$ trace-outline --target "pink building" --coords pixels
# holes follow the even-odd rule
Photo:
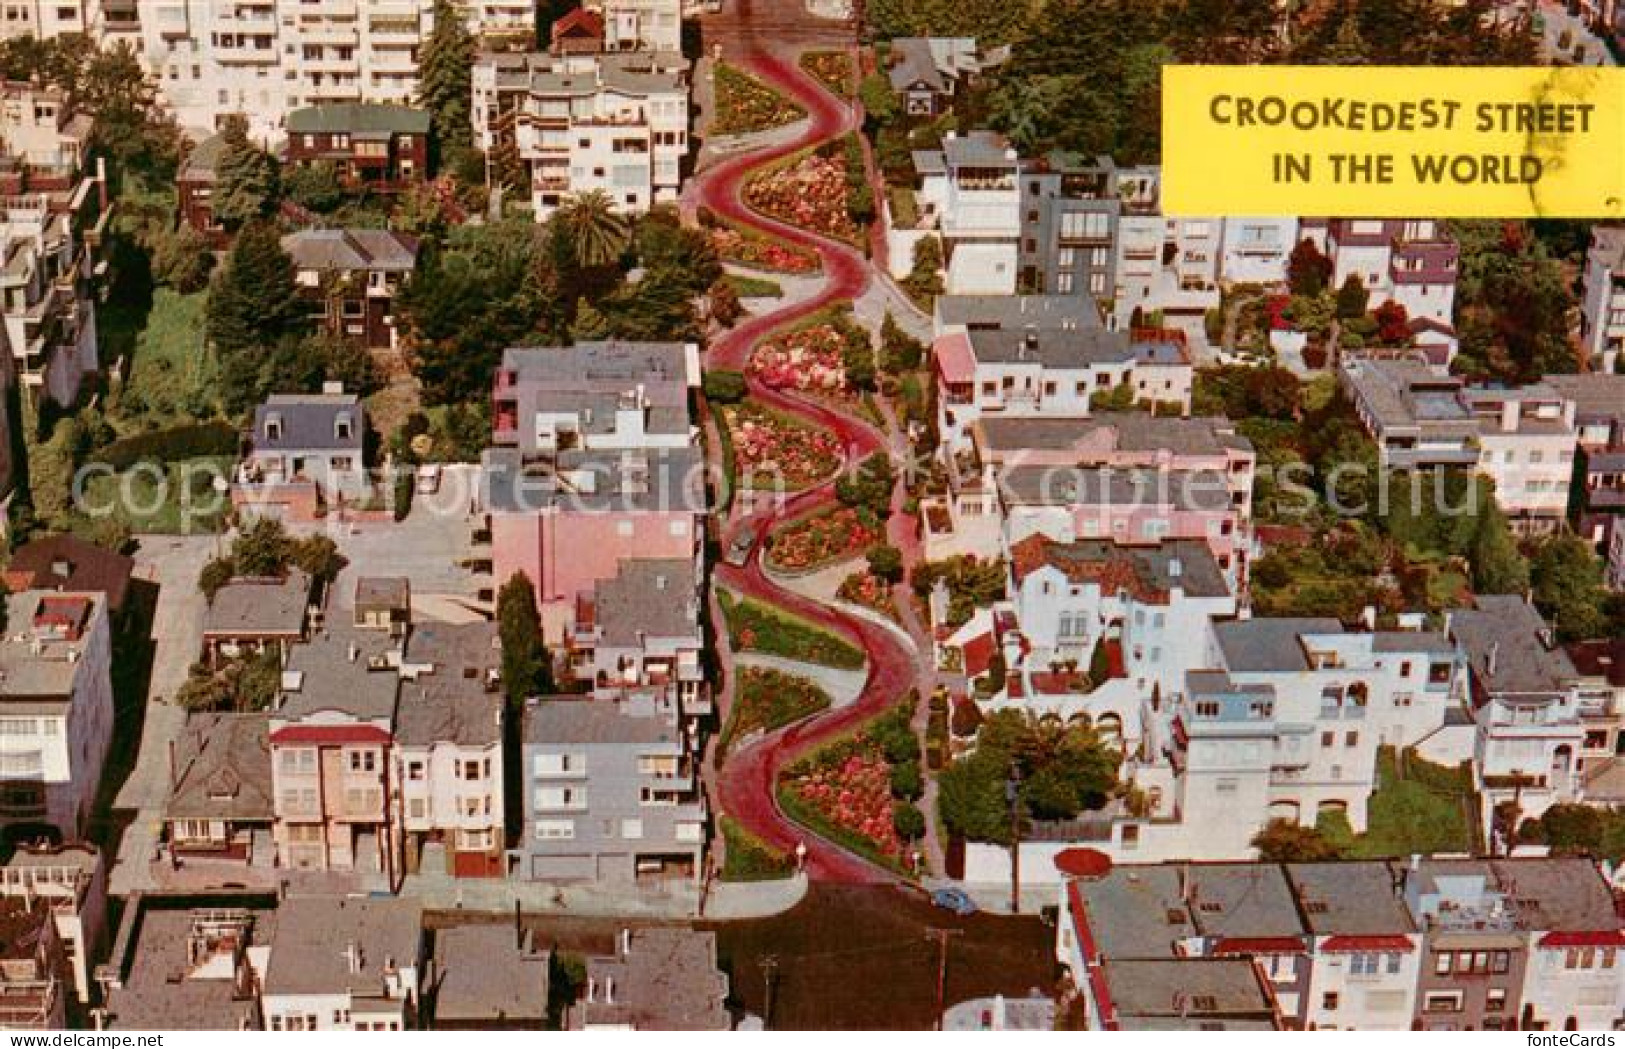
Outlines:
[[[623,561],[635,558],[698,558],[704,538],[705,493],[704,462],[697,448],[684,448],[631,452],[565,451],[549,461],[527,462],[517,450],[493,449],[486,453],[483,500],[490,524],[494,580],[499,587],[518,572],[525,572],[535,587],[548,643],[563,643],[579,595],[592,592],[597,582],[615,577]]]

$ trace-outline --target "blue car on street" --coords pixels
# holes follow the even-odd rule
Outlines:
[[[975,914],[978,910],[977,904],[961,889],[949,887],[934,891],[931,898],[935,906],[950,911],[958,916],[963,917]]]

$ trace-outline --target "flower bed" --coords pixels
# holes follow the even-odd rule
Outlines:
[[[802,108],[753,76],[725,63],[718,63],[714,69],[715,111],[710,127],[711,133],[720,135],[759,132],[782,126],[806,116]]]
[[[771,609],[749,598],[739,599],[725,590],[718,590],[718,600],[728,629],[730,644],[734,651],[753,651],[840,669],[859,670],[864,664],[863,652],[843,639],[794,616]]]
[[[768,556],[774,568],[794,572],[807,572],[835,563],[860,553],[881,539],[879,525],[852,507],[842,507],[828,512],[811,515],[786,526],[771,535]]]
[[[909,839],[916,839],[924,832],[924,819],[914,803],[923,790],[919,764],[920,746],[908,722],[918,694],[911,694],[909,699],[873,720],[854,735],[831,743],[782,772],[776,796],[787,814],[820,835],[878,863],[904,873],[911,873]]]
[[[898,621],[899,615],[890,586],[867,570],[863,569],[855,572],[845,578],[837,591],[837,598],[886,616],[894,621]]]
[[[753,351],[746,371],[772,390],[792,390],[803,393],[838,396],[850,393],[842,357],[847,343],[844,334],[832,324],[818,324],[788,333],[761,344]]]
[[[754,404],[744,403],[723,406],[720,410],[733,451],[734,467],[742,488],[777,488],[781,482],[787,490],[799,490],[828,479],[840,466],[841,450],[839,441],[832,433],[804,425]]]
[[[854,70],[850,55],[843,51],[809,51],[802,54],[799,61],[800,67],[833,94],[842,98],[848,97],[853,89]]]
[[[788,877],[795,872],[795,859],[788,854],[772,847],[750,832],[731,817],[724,816],[717,822],[723,838],[724,863],[722,881],[740,882],[774,880]]]
[[[757,731],[771,732],[830,707],[831,698],[822,688],[806,678],[769,668],[746,667],[741,670],[735,683],[733,703],[719,745],[719,752],[725,753],[736,739]]]
[[[712,246],[723,260],[765,271],[793,275],[804,275],[816,273],[821,269],[821,261],[817,253],[807,249],[756,236],[751,236],[729,227],[719,227],[711,230],[710,237]]]
[[[745,189],[745,200],[750,207],[767,216],[817,233],[856,242],[860,236],[847,207],[849,186],[845,161],[841,158],[809,153],[792,162],[765,170],[751,179]]]

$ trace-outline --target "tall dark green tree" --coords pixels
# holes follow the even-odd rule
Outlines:
[[[420,102],[430,112],[432,137],[439,164],[448,165],[471,146],[471,73],[475,48],[473,39],[456,6],[449,0],[435,0],[433,7],[434,26],[430,38],[422,47],[419,60]]]
[[[238,411],[248,406],[259,395],[258,378],[267,353],[279,347],[285,340],[298,338],[307,327],[306,305],[299,296],[293,263],[282,247],[276,228],[266,220],[254,220],[240,230],[225,264],[212,283],[205,328],[220,357],[222,368],[222,396],[229,410]]]
[[[517,572],[503,585],[498,594],[497,617],[502,654],[502,674],[505,693],[510,704],[517,707],[530,697],[552,693],[554,688],[551,658],[544,645],[541,622],[533,585],[525,573]]]
[[[216,176],[211,203],[215,218],[229,230],[237,230],[246,223],[272,215],[279,203],[281,194],[280,170],[276,159],[249,138],[247,119],[240,114],[226,116],[221,132],[224,144],[216,169]]]

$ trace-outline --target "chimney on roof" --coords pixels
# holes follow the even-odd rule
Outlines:
[[[1182,560],[1178,556],[1174,556],[1169,560],[1168,567],[1168,574],[1171,579],[1179,579],[1182,575]]]
[[[359,656],[359,647],[354,641],[350,641],[348,648],[348,660],[352,663],[356,662]]]
[[[621,935],[621,953],[624,958],[630,955],[631,931],[629,928],[623,928]]]
[[[1486,663],[1486,672],[1488,676],[1493,677],[1497,674],[1498,656],[1500,643],[1497,641],[1491,643],[1488,651]]]

